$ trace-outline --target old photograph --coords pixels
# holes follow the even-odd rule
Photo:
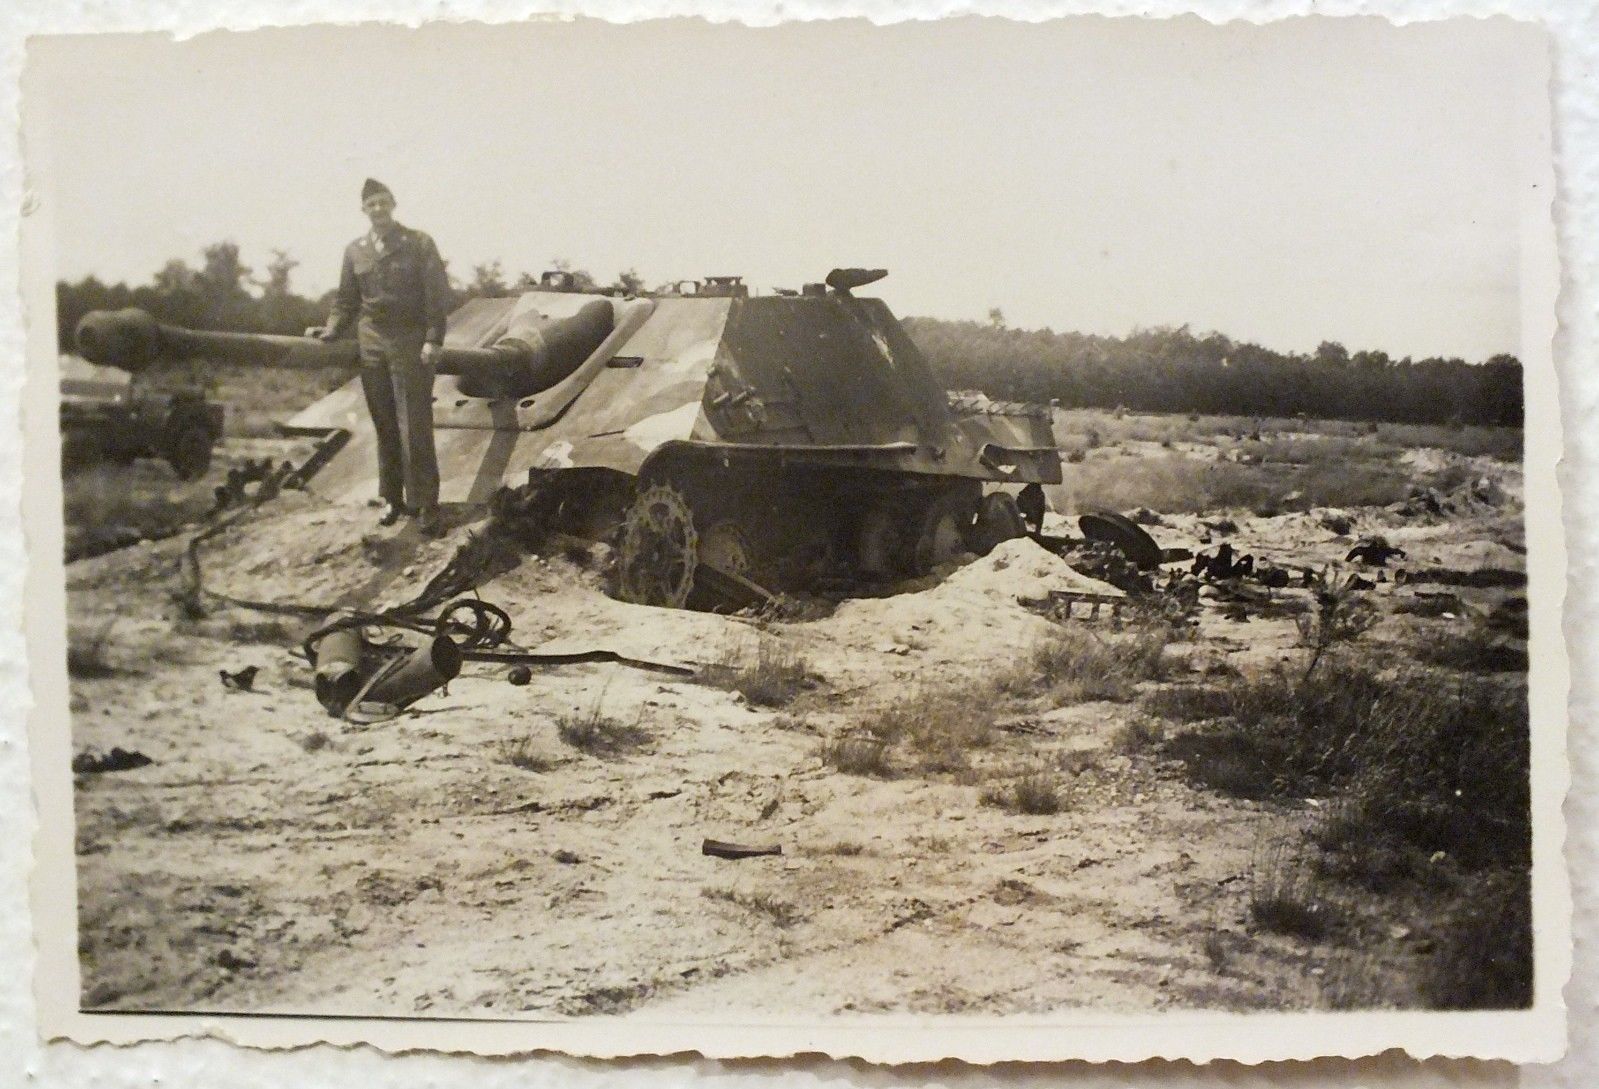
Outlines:
[[[1524,23],[1306,19],[1256,26],[1184,19],[961,20],[895,25],[564,22],[33,38],[26,68],[29,519],[43,1027],[80,1040],[163,1037],[224,1023],[230,1039],[448,1047],[450,1031],[496,1033],[482,1049],[783,1055],[782,1025],[815,1050],[870,1056],[872,1031],[906,1058],[1270,1057],[1412,1049],[1519,1058],[1559,1050],[1568,944],[1560,847],[1565,731],[1555,380],[1547,42]]]

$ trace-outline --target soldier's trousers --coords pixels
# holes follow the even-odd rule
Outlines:
[[[439,478],[434,442],[432,405],[434,369],[420,359],[425,339],[425,330],[379,327],[365,318],[358,325],[361,383],[376,434],[380,497],[420,513],[436,510],[438,504]]]

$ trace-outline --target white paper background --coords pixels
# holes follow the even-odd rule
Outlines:
[[[0,598],[9,606],[0,631],[0,965],[0,1076],[7,1085],[195,1086],[469,1086],[670,1086],[709,1081],[730,1087],[956,1085],[1494,1085],[1599,1085],[1598,991],[1593,947],[1599,862],[1592,773],[1597,760],[1590,732],[1599,654],[1595,638],[1595,513],[1599,490],[1594,423],[1599,337],[1599,0],[1385,0],[1342,2],[1215,0],[1127,2],[980,2],[856,0],[736,3],[731,0],[579,0],[562,4],[348,0],[185,0],[53,4],[43,0],[25,0],[0,9],[4,73],[0,86],[0,236],[0,390]],[[1359,1063],[1333,1062],[1251,1068],[1228,1064],[1199,1069],[1179,1063],[1102,1069],[1079,1065],[978,1070],[949,1065],[882,1069],[851,1063],[711,1063],[685,1058],[609,1065],[552,1058],[493,1060],[433,1055],[386,1056],[370,1049],[313,1048],[290,1053],[258,1053],[209,1042],[89,1049],[37,1043],[30,988],[33,965],[26,882],[34,817],[27,784],[24,721],[29,699],[19,621],[25,553],[18,513],[23,316],[17,294],[16,217],[27,206],[16,122],[24,38],[32,33],[163,29],[178,33],[290,23],[379,20],[416,24],[430,18],[507,21],[549,11],[597,14],[616,19],[690,13],[767,25],[788,18],[864,15],[881,21],[977,11],[1036,19],[1081,12],[1164,15],[1195,10],[1212,19],[1264,19],[1303,14],[1383,14],[1405,20],[1460,15],[1511,14],[1547,25],[1555,55],[1554,103],[1559,197],[1556,213],[1565,277],[1560,300],[1561,331],[1556,346],[1567,448],[1561,472],[1572,580],[1565,627],[1572,654],[1572,774],[1576,787],[1567,807],[1576,907],[1576,976],[1566,995],[1571,1011],[1572,1053],[1563,1064],[1519,1072],[1503,1065],[1437,1063],[1419,1066],[1399,1056]]]

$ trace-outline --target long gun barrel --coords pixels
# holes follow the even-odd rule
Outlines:
[[[252,362],[267,366],[301,368],[356,365],[359,361],[357,344],[349,340],[325,342],[313,337],[195,330],[160,323],[143,309],[131,308],[115,311],[91,311],[80,320],[74,332],[78,353],[91,363],[112,366],[137,375],[162,358],[206,358]],[[488,347],[444,346],[435,366],[438,374],[460,376],[462,389],[473,397],[522,397],[550,387],[575,369],[610,333],[615,318],[608,300],[595,300],[570,317],[523,330]]]

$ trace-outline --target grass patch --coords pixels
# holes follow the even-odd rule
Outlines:
[[[599,701],[586,712],[563,714],[557,718],[557,732],[560,739],[568,745],[590,755],[603,758],[616,756],[646,746],[653,738],[641,725],[642,714],[631,724],[622,722],[603,713]]]
[[[1420,998],[1433,1008],[1520,1008],[1531,1001],[1529,724],[1526,686],[1464,673],[1412,667],[1386,672],[1343,652],[1327,656],[1320,670],[1308,676],[1292,668],[1232,683],[1224,689],[1231,706],[1222,721],[1177,735],[1166,746],[1196,782],[1228,793],[1257,798],[1328,797],[1334,804],[1307,834],[1319,857],[1297,864],[1279,856],[1258,866],[1251,887],[1251,914],[1262,927],[1319,941],[1338,923],[1339,914],[1325,890],[1348,885],[1420,906],[1440,922],[1432,926],[1431,950],[1421,967]],[[1368,1002],[1375,981],[1361,977],[1336,1003]]]
[[[1393,613],[1432,619],[1443,618],[1447,615],[1457,617],[1467,613],[1467,608],[1462,600],[1453,594],[1439,593],[1417,594],[1392,601],[1390,608]]]
[[[280,619],[256,619],[234,618],[227,622],[225,636],[231,642],[247,644],[269,643],[278,644],[293,644],[302,629]]]
[[[780,929],[787,929],[804,921],[804,917],[794,905],[764,892],[744,892],[729,888],[706,887],[701,890],[702,897],[711,900],[731,904],[766,920]]]
[[[1077,626],[1066,626],[1035,646],[1024,664],[995,680],[998,691],[1012,696],[1047,695],[1063,703],[1099,700],[1126,701],[1133,698],[1140,683],[1160,677],[1164,670],[1164,655],[1171,636],[1165,625],[1153,625],[1110,638]]]
[[[1467,896],[1460,897],[1422,981],[1422,995],[1431,1007],[1442,1009],[1513,1009],[1530,1007],[1533,999],[1532,938],[1530,878],[1524,873],[1499,872],[1487,875]]]
[[[109,663],[109,654],[112,633],[118,618],[111,617],[85,631],[70,630],[67,651],[67,667],[69,676],[80,679],[94,679],[117,675],[120,671]]]
[[[712,683],[740,693],[751,706],[782,707],[814,685],[808,663],[799,652],[777,640],[763,637],[752,659],[735,651],[724,660],[706,668],[706,679]]]
[[[536,773],[544,773],[559,765],[560,761],[542,750],[531,735],[517,738],[502,740],[499,745],[499,754],[501,761],[521,770]]]
[[[1113,746],[1116,750],[1125,754],[1131,754],[1157,747],[1165,741],[1165,728],[1159,721],[1150,718],[1138,717],[1127,722],[1117,729],[1113,739]]]
[[[978,797],[981,804],[1003,809],[1008,812],[1031,815],[1052,815],[1061,811],[1064,804],[1057,777],[1045,769],[1034,769],[1001,784],[985,788]]]
[[[1346,791],[1358,802],[1363,819],[1400,834],[1420,848],[1485,861],[1528,860],[1530,847],[1528,715],[1525,689],[1412,669],[1388,675],[1353,657],[1329,657],[1321,670],[1304,680],[1280,671],[1232,684],[1229,695],[1233,705],[1229,720],[1221,728],[1189,732],[1174,739],[1167,748],[1186,762],[1191,775],[1206,785],[1247,797],[1317,796]]]
[[[872,769],[858,774],[884,774],[877,766],[887,767],[887,751],[898,744],[907,750],[918,770],[926,774],[964,774],[969,771],[971,752],[992,746],[996,733],[997,709],[988,691],[927,686],[914,691],[902,700],[870,709],[860,723],[856,732],[840,740],[858,750],[835,755],[843,760],[859,757]],[[880,751],[875,758],[868,752],[870,740],[878,742]]]
[[[818,752],[819,757],[824,765],[846,774],[877,777],[887,777],[891,771],[887,758],[887,741],[871,735],[846,734],[823,743]]]
[[[1234,704],[1230,690],[1223,686],[1195,684],[1173,684],[1146,693],[1140,700],[1140,707],[1148,714],[1179,723],[1188,723],[1224,717],[1232,713]]]
[[[1276,845],[1257,859],[1250,876],[1249,909],[1254,923],[1269,931],[1315,942],[1325,939],[1339,923],[1340,915],[1310,869],[1298,862],[1284,845]]]
[[[1465,673],[1525,673],[1529,667],[1529,656],[1525,645],[1489,636],[1485,629],[1467,632],[1453,631],[1430,633],[1428,638],[1417,642],[1413,649],[1414,656],[1424,663]]]

